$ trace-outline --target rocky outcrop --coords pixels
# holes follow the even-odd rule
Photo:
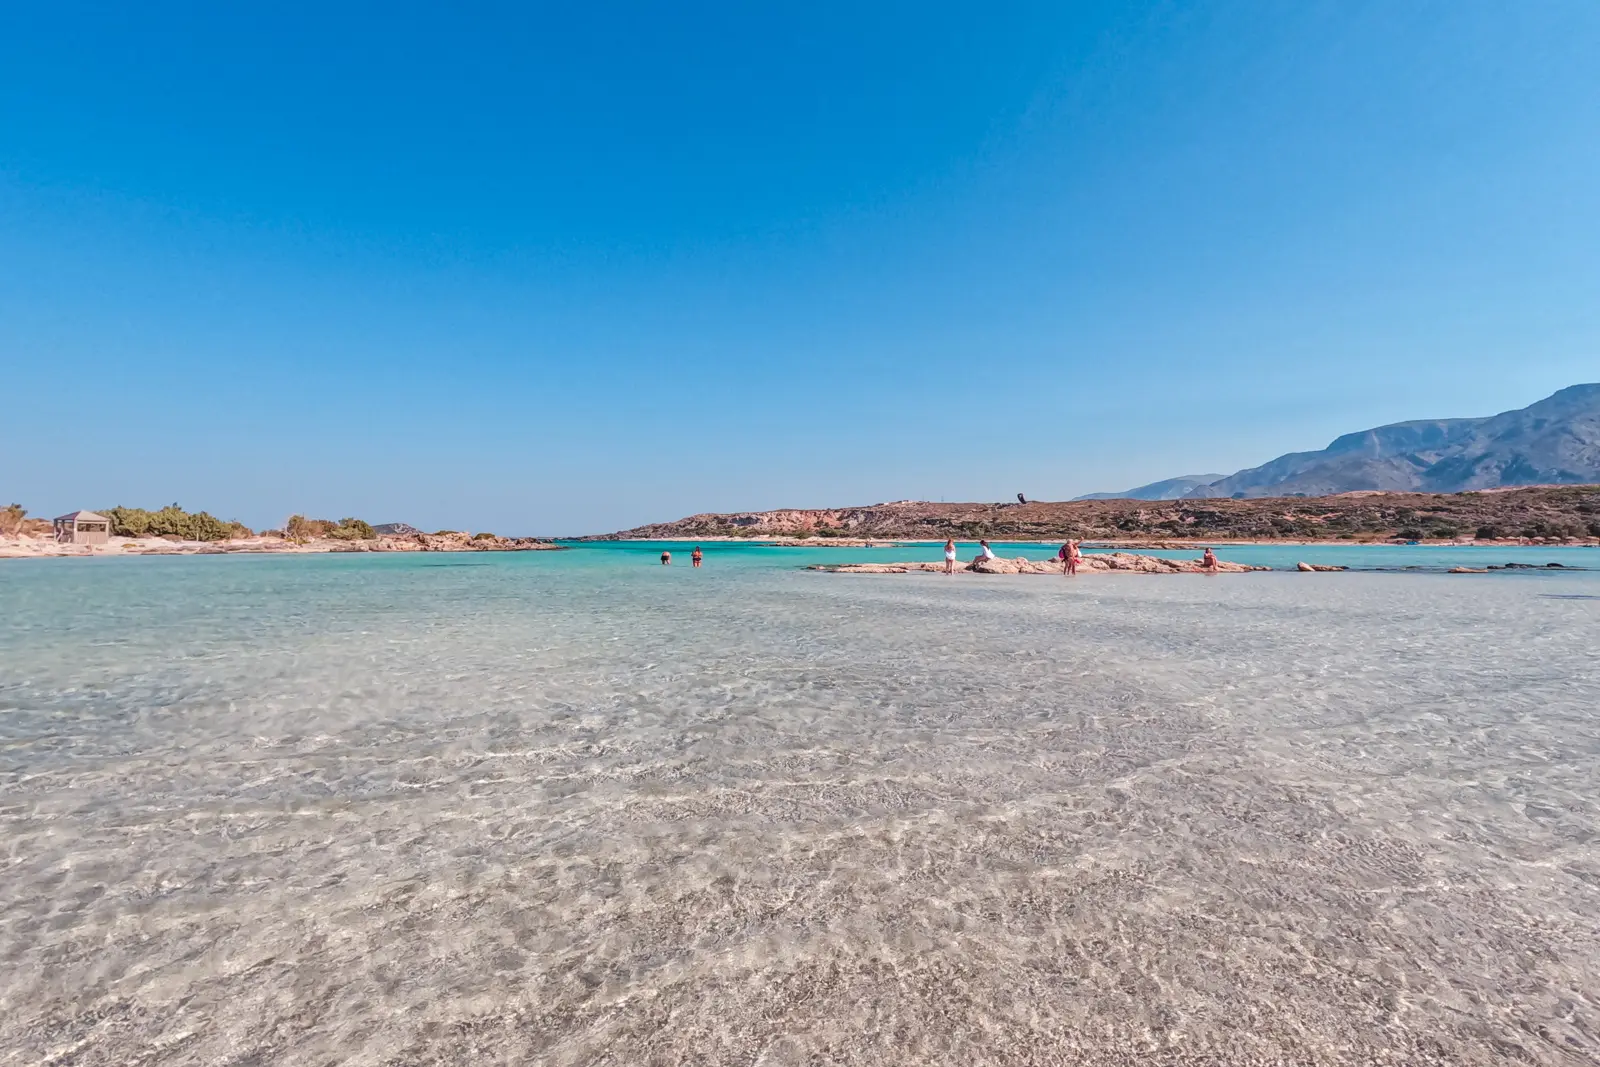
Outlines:
[[[463,531],[430,534],[418,533],[409,535],[380,537],[374,542],[362,542],[363,547],[354,550],[389,551],[457,552],[472,551],[537,551],[560,550],[562,546],[534,538],[510,538],[487,534],[473,535]]]
[[[1078,574],[1121,572],[1155,574],[1201,574],[1209,572],[1197,558],[1176,560],[1120,552],[1087,554],[1081,558]],[[995,575],[1034,574],[1061,576],[1062,564],[1052,560],[1007,559],[998,557],[975,563],[957,562],[956,572]],[[914,561],[914,562],[814,565],[808,569],[851,574],[886,574],[920,572],[944,572],[944,562]],[[1267,567],[1218,561],[1214,573],[1239,573],[1271,570]]]
[[[1348,570],[1349,568],[1345,566],[1311,564],[1307,562],[1300,562],[1296,564],[1296,569],[1301,572],[1335,572]]]

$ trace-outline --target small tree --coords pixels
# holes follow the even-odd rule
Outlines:
[[[290,515],[284,526],[284,535],[286,539],[298,544],[304,544],[316,535],[311,520],[300,514]]]

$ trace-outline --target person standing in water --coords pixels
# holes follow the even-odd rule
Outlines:
[[[662,565],[670,565],[671,561],[671,552],[665,549],[661,554],[660,561]]]
[[[947,539],[944,547],[945,569],[945,574],[953,574],[956,555],[956,549],[953,539]]]
[[[696,546],[693,550],[691,555],[692,565],[694,568],[698,568],[702,565],[703,556],[700,546]]]

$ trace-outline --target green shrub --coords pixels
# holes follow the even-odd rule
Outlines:
[[[16,503],[12,503],[0,509],[0,535],[14,536],[20,533],[27,513],[25,509]]]
[[[1448,539],[1457,537],[1459,532],[1457,527],[1450,526],[1441,526],[1436,528],[1431,532],[1430,536],[1434,538],[1443,539]]]
[[[370,540],[376,536],[370,524],[357,518],[347,517],[342,519],[336,524],[328,524],[326,520],[314,520],[325,524],[329,527],[325,531],[325,536],[339,540]]]
[[[299,514],[289,516],[284,528],[284,534],[287,539],[300,544],[325,535],[331,524],[324,520],[313,520]]]
[[[188,513],[175,503],[156,511],[136,508],[114,507],[104,512],[111,521],[111,534],[130,537],[159,537],[198,541],[219,541],[242,535],[235,530],[244,530],[243,536],[248,536],[248,529],[239,524],[224,522],[205,512]]]
[[[1405,527],[1396,531],[1395,537],[1404,540],[1422,540],[1427,536],[1426,532],[1420,528],[1416,527]]]
[[[475,541],[490,540],[496,540],[498,536],[491,532],[483,531],[474,534],[471,539]]]
[[[1503,535],[1500,527],[1495,525],[1484,525],[1477,528],[1475,535],[1476,539],[1483,540],[1489,540],[1500,539]]]

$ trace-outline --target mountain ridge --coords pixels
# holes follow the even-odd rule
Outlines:
[[[1184,475],[1151,483],[1120,492],[1089,493],[1071,499],[1075,501],[1120,499],[1162,500],[1179,499],[1197,487],[1228,477],[1221,474]]]
[[[1571,385],[1531,405],[1484,417],[1406,420],[1341,435],[1321,450],[1286,453],[1262,464],[1189,488],[1178,499],[1255,498],[1334,495],[1354,491],[1449,493],[1516,486],[1600,483],[1600,382]],[[1164,499],[1140,493],[1184,481],[1182,477],[1154,483],[1122,494],[1090,494],[1076,499],[1106,499],[1116,495],[1137,499]]]

